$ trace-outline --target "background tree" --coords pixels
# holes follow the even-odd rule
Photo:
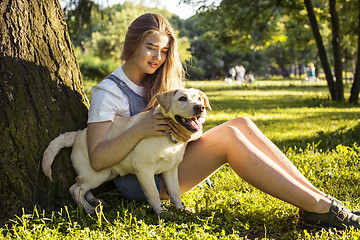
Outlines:
[[[329,0],[329,8],[331,17],[332,35],[332,41],[334,60],[334,67],[336,83],[336,100],[340,101],[344,100],[344,92],[343,79],[342,72],[343,74],[342,57],[341,43],[340,32],[340,22],[337,10],[336,0]]]
[[[307,12],[306,10],[299,7],[300,8],[295,9],[293,13],[284,16],[284,23],[285,27],[286,41],[282,42],[282,46],[281,47],[287,49],[287,55],[290,60],[286,60],[291,62],[295,68],[297,74],[301,74],[304,73],[304,68],[308,63],[313,62],[319,70],[321,63],[319,60],[319,55],[316,47],[316,43],[314,38],[312,32],[310,31],[311,27],[309,23]],[[326,36],[325,41],[330,33],[326,27],[326,22],[322,21],[321,23],[322,35]],[[323,16],[325,13],[322,13]],[[327,45],[327,42],[324,43]]]
[[[314,8],[311,0],[304,0],[304,2],[287,0],[281,1],[275,0],[259,1],[243,0],[239,1],[233,0],[221,0],[218,5],[211,4],[206,5],[206,1],[198,0],[182,0],[182,2],[201,6],[198,11],[203,15],[203,22],[210,29],[209,34],[215,41],[219,45],[225,46],[229,49],[240,49],[243,51],[248,51],[256,49],[265,49],[270,46],[278,45],[289,40],[290,35],[286,32],[288,23],[298,18],[306,7],[307,12],[316,42],[320,59],[328,84],[330,95],[333,100],[344,100],[342,75],[343,73],[343,63],[342,52],[346,50],[346,61],[351,58],[349,53],[355,54],[353,49],[357,49],[357,46],[352,46],[352,42],[354,30],[348,30],[352,27],[348,23],[360,24],[355,21],[356,17],[353,9],[358,9],[359,7],[356,1],[336,0],[321,0],[315,1],[316,5]],[[325,43],[321,35],[325,33],[330,28],[333,39],[331,47],[325,37]],[[342,44],[340,40],[340,33],[341,27],[347,25],[345,33],[346,44]],[[322,23],[319,27],[315,10],[318,15],[323,12],[322,20],[327,26]],[[330,65],[332,60],[335,67],[336,83],[334,80]],[[329,49],[333,50],[333,54],[328,58],[327,53]],[[344,24],[341,24],[339,14],[343,19]],[[300,44],[308,44],[301,41]],[[279,66],[284,63],[278,62]],[[352,94],[356,94],[355,90]]]
[[[355,57],[353,60],[354,69],[351,71],[355,74],[349,79],[354,81],[353,82],[351,89],[349,101],[351,103],[357,104],[358,103],[360,88],[360,7],[357,1],[344,1],[341,1],[342,8],[339,9],[339,16],[341,16],[342,21],[340,22],[340,26],[342,30],[343,35],[342,42],[345,55],[345,67],[347,67],[347,55],[354,55]]]
[[[58,0],[31,0],[27,1],[13,0],[1,0],[0,7],[0,105],[2,111],[0,118],[0,129],[1,133],[0,148],[0,218],[21,213],[21,208],[33,209],[34,204],[44,207],[52,208],[61,201],[69,199],[68,188],[73,182],[75,177],[69,156],[69,151],[64,151],[58,156],[54,166],[57,170],[54,174],[55,183],[50,183],[43,174],[40,166],[43,152],[50,141],[61,132],[80,129],[86,126],[88,102],[83,90],[81,75],[75,57],[64,18],[63,12]]]
[[[349,101],[351,103],[357,104],[358,102],[359,95],[360,89],[360,24],[358,24],[358,46],[357,57],[357,61],[355,73],[354,78],[354,82],[351,89],[351,95]],[[359,6],[358,22],[360,23],[360,8]]]
[[[328,59],[327,54],[319,28],[317,20],[315,14],[313,6],[311,0],[304,0],[305,5],[308,15],[309,20],[314,37],[316,42],[319,55],[329,88],[330,94],[332,99],[335,100],[337,95],[337,91],[335,83],[333,79],[333,75],[331,69]]]
[[[108,19],[108,13],[106,9],[102,9],[100,5],[96,2],[92,0],[60,0],[61,4],[63,5],[63,9],[70,36],[73,44],[76,46],[80,45],[86,36],[89,36],[90,34],[98,29],[97,25],[92,23],[105,19],[104,20]]]
[[[170,20],[176,29],[179,29],[179,36],[186,36],[191,44],[190,50],[192,55],[191,60],[186,62],[186,67],[189,79],[201,80],[216,79],[227,77],[228,72],[231,67],[241,64],[245,66],[245,68],[251,70],[258,75],[265,75],[268,69],[269,62],[265,53],[261,50],[254,50],[250,52],[244,52],[239,49],[229,49],[215,43],[211,35],[211,28],[205,24],[201,24],[204,20],[202,15],[195,15],[185,20],[181,20],[177,17],[173,16]]]

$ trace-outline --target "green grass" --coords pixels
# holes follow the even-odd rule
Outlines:
[[[304,230],[297,223],[297,209],[291,205],[283,202],[261,192],[242,180],[226,165],[212,177],[215,190],[194,189],[182,196],[186,205],[195,209],[195,214],[178,213],[158,219],[146,202],[135,202],[125,200],[115,192],[106,193],[101,196],[107,203],[99,215],[89,216],[74,206],[65,206],[54,212],[40,211],[35,206],[34,211],[9,219],[1,229],[0,239],[169,239],[342,239],[360,239],[360,231],[351,229],[340,231],[334,229],[326,230]],[[343,200],[346,206],[353,208],[360,208],[360,172],[359,168],[360,150],[359,144],[360,132],[360,107],[330,101],[326,83],[305,84],[298,80],[259,80],[254,83],[240,86],[229,85],[219,81],[205,81],[187,82],[188,87],[200,88],[208,94],[213,109],[209,114],[205,129],[215,126],[235,117],[244,116],[251,118],[258,126],[298,167],[303,174],[318,188]],[[87,94],[93,83],[84,83]],[[346,93],[350,92],[347,85]]]

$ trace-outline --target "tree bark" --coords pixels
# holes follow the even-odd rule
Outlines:
[[[342,63],[342,58],[340,42],[341,42],[340,34],[339,19],[338,14],[336,8],[336,0],[329,0],[329,5],[331,18],[332,32],[332,42],[334,58],[334,66],[335,74],[336,82],[335,80],[336,86],[336,100],[341,101],[345,100],[344,99],[344,93],[343,78],[342,74],[343,70]]]
[[[351,89],[351,94],[350,96],[349,103],[352,103],[356,104],[358,103],[360,88],[360,8],[359,6],[358,25],[358,43],[357,60],[353,83]]]
[[[54,183],[50,182],[43,173],[41,167],[42,155],[49,142],[60,133],[84,128],[86,124],[88,105],[88,101],[84,92],[79,68],[73,51],[63,13],[58,0],[1,0],[0,7],[0,104],[2,112],[0,116],[0,129],[1,133],[0,150],[0,219],[20,214],[22,207],[31,211],[35,205],[49,209],[55,208],[71,199],[67,189],[74,181],[75,175],[70,161],[69,150],[63,152],[56,158],[53,167],[54,171]]]
[[[321,36],[316,18],[311,0],[304,0],[304,3],[306,7],[310,24],[312,29],[313,33],[317,46],[320,59],[326,78],[329,90],[332,100],[336,100],[336,95],[337,97],[336,91],[337,91],[336,87],[331,70],[331,69],[327,56],[325,48],[323,44],[322,36]]]

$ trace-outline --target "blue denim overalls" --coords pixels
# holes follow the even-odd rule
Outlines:
[[[145,195],[137,179],[136,175],[130,174],[123,176],[119,176],[113,180],[116,187],[124,197],[130,200],[146,200]],[[116,83],[120,90],[126,95],[128,99],[129,105],[130,117],[142,111],[146,106],[144,98],[139,95],[129,88],[126,83],[121,80],[117,77],[112,74],[105,78],[111,80]],[[161,175],[154,175],[156,185],[160,193],[160,183]]]

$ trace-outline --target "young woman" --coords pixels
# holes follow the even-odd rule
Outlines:
[[[93,87],[88,124],[87,141],[90,160],[94,169],[99,170],[109,167],[121,161],[134,147],[141,139],[150,136],[159,135],[176,134],[185,140],[189,138],[174,127],[170,120],[160,115],[152,115],[151,111],[145,119],[115,138],[107,141],[106,137],[115,115],[122,117],[134,115],[145,108],[152,109],[157,104],[153,97],[157,94],[181,86],[184,75],[181,63],[179,59],[176,39],[172,28],[167,20],[160,15],[148,13],[140,16],[129,26],[125,40],[123,52],[121,58],[126,62],[99,84]],[[284,154],[264,135],[250,119],[242,117],[231,120],[205,132],[199,140],[188,143],[183,161],[179,167],[179,181],[182,192],[186,192],[196,186],[227,162],[239,176],[257,188],[273,196],[300,208],[301,217],[304,223],[321,227],[335,227],[342,228],[346,226],[360,227],[360,219],[357,212],[346,208],[338,200],[327,195],[316,188],[305,178]],[[145,199],[144,195],[135,176],[129,175],[123,177],[118,177],[114,182],[121,193],[129,199]],[[167,198],[166,187],[160,176],[155,176],[160,195],[163,199]]]

